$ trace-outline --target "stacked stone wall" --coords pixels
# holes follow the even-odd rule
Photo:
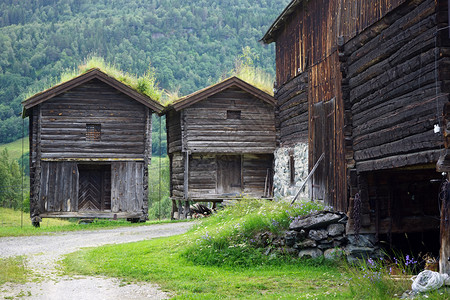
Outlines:
[[[308,145],[305,143],[299,143],[292,147],[282,147],[277,149],[274,154],[274,196],[276,199],[285,198],[291,198],[295,196],[308,174]],[[291,181],[290,158],[292,154],[293,157],[295,174],[293,184]],[[307,185],[300,195],[301,198],[308,198],[308,187]]]

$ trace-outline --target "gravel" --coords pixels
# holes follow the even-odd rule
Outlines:
[[[171,223],[166,224],[132,227],[125,227],[113,229],[89,231],[81,231],[55,234],[42,236],[12,237],[0,238],[0,257],[8,257],[22,255],[27,256],[27,267],[32,270],[36,277],[24,284],[17,284],[7,283],[0,286],[0,297],[10,299],[14,298],[27,299],[75,299],[79,300],[86,299],[168,299],[171,295],[161,291],[155,284],[143,283],[123,284],[119,279],[96,276],[81,276],[73,277],[60,275],[60,271],[57,270],[58,261],[66,254],[76,251],[83,247],[94,247],[107,244],[115,244],[132,242],[180,234],[184,233],[191,227],[193,223]]]

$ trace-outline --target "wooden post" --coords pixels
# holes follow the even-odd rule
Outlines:
[[[450,274],[450,183],[447,183],[446,187],[445,197],[443,197],[441,206],[440,235],[441,241],[440,258],[439,267],[440,273],[445,273]]]

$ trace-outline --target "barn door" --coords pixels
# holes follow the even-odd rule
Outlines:
[[[78,211],[96,211],[111,210],[111,165],[78,165],[79,173],[79,188]]]
[[[240,194],[242,189],[241,168],[241,155],[218,155],[217,158],[217,194]]]
[[[325,102],[324,101],[314,104],[313,110],[312,131],[312,160],[311,168],[318,160],[324,152],[324,158],[313,175],[312,180],[312,190],[311,197],[314,199],[324,200],[326,204],[332,204],[334,196],[334,172],[335,138],[334,134],[335,112],[335,101],[334,98],[329,101]]]

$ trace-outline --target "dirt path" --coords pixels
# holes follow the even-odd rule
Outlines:
[[[44,236],[14,237],[0,238],[0,257],[7,257],[21,255],[27,256],[28,266],[37,276],[25,284],[14,284],[8,283],[0,286],[0,299],[70,299],[82,300],[89,299],[166,299],[171,296],[161,291],[156,285],[147,283],[131,284],[125,285],[118,279],[102,277],[80,276],[75,277],[61,276],[57,268],[57,263],[64,255],[75,251],[83,247],[91,247],[109,244],[125,243],[150,239],[158,237],[164,237],[184,233],[193,223],[175,223],[167,224],[133,227],[126,227],[114,229],[90,231],[81,231]]]

